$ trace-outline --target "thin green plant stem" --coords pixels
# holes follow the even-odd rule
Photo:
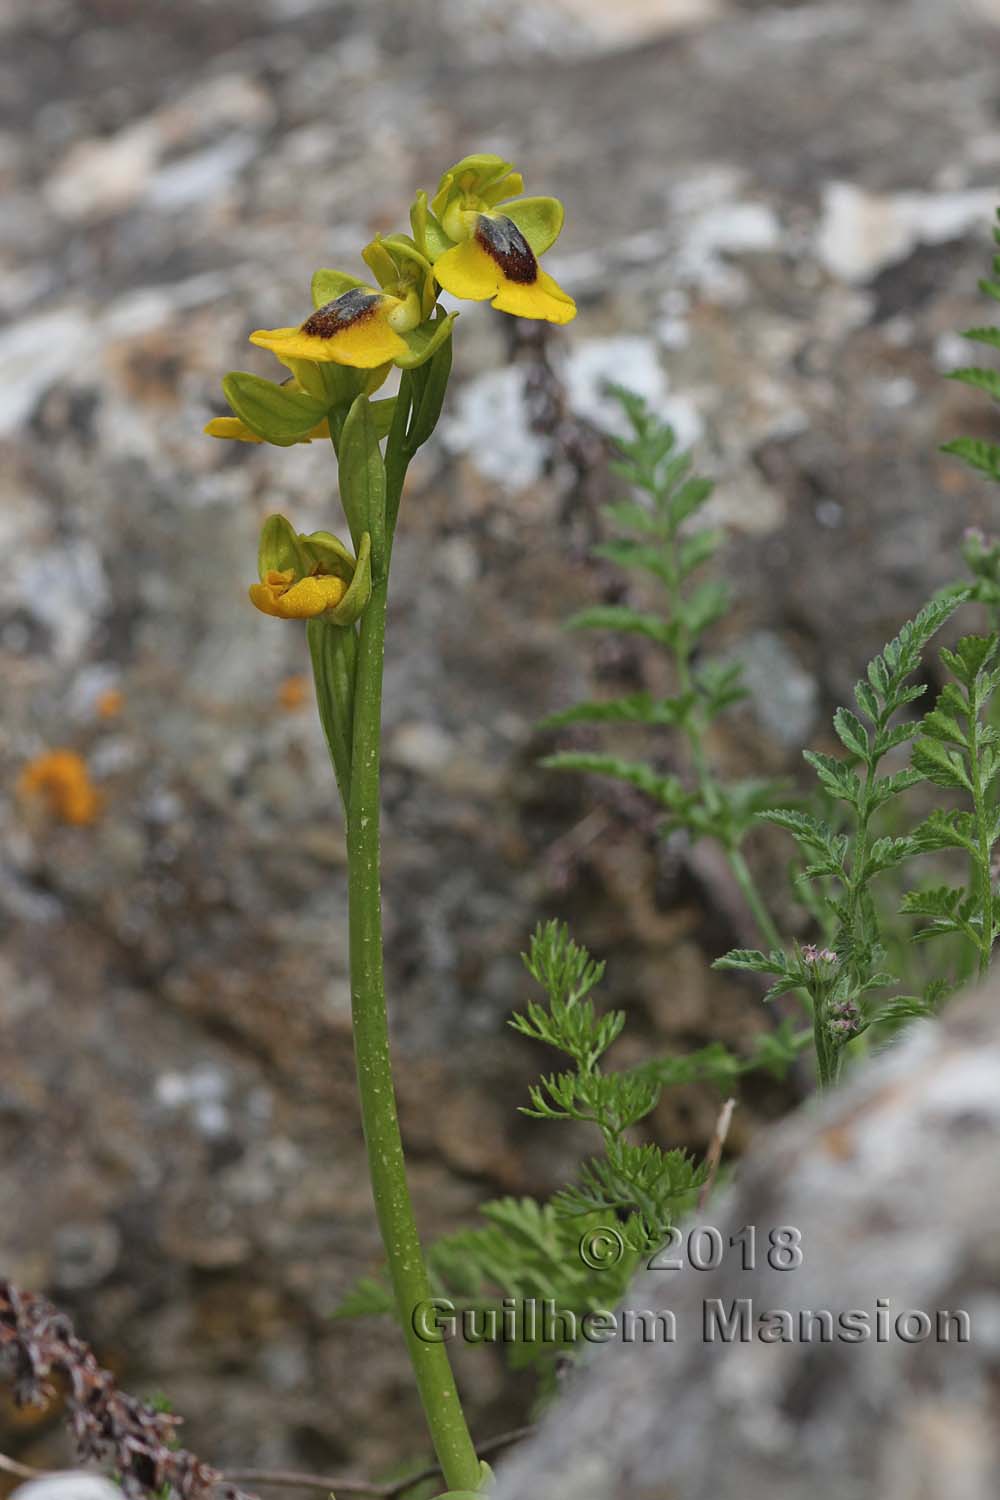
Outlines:
[[[726,856],[733,874],[762,936],[772,949],[782,949],[783,943],[779,931],[765,903],[742,852],[736,847],[726,847]]]
[[[974,864],[973,883],[980,907],[980,918],[978,952],[978,972],[981,979],[988,973],[991,961],[994,937],[992,874],[991,865],[991,818],[984,783],[980,752],[982,730],[979,718],[978,703],[973,699],[970,703],[969,719],[970,777],[978,851]]]
[[[678,622],[673,649],[674,668],[681,694],[694,698],[694,686],[691,668],[691,646],[689,632],[680,618],[680,584],[675,561],[676,532],[668,526],[662,534],[665,568],[664,584],[669,598],[671,615]],[[727,841],[723,846],[727,861],[762,938],[773,949],[781,949],[783,939],[738,845]],[[718,788],[705,752],[703,724],[697,714],[696,704],[692,703],[683,723],[700,792],[709,812],[717,812],[720,800]]]
[[[385,988],[381,898],[380,819],[381,722],[389,564],[393,527],[390,521],[382,576],[373,580],[372,595],[360,621],[354,689],[354,715],[347,825],[350,963],[353,1034],[363,1127],[376,1214],[398,1313],[434,1449],[448,1489],[477,1491],[483,1474],[463,1413],[446,1347],[418,1336],[413,1315],[433,1294],[421,1248],[407,1180],[391,1063]],[[387,445],[388,513],[394,522],[405,475],[406,459],[398,429]]]
[[[862,948],[863,927],[861,901],[866,885],[865,873],[870,842],[871,802],[871,788],[876,773],[873,765],[869,765],[866,770],[863,799],[858,815],[858,824],[851,853],[851,874],[847,889],[848,929],[852,946],[851,962],[859,984],[863,982],[864,976],[859,963],[858,955]]]
[[[821,1091],[836,1083],[839,1072],[839,1062],[838,1049],[834,1047],[827,1033],[826,1024],[825,1005],[815,1001],[814,1008],[813,1036],[816,1059],[817,1082]]]

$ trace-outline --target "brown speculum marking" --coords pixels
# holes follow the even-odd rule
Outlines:
[[[329,338],[371,316],[380,300],[379,294],[367,291],[363,288],[353,288],[318,309],[303,323],[301,331],[306,334],[320,338]]]
[[[497,264],[507,280],[522,284],[532,284],[538,277],[538,264],[535,256],[520,230],[509,218],[480,215],[475,234],[476,241]]]

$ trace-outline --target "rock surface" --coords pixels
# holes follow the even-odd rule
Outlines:
[[[995,983],[957,1006],[943,1025],[929,1023],[823,1103],[772,1129],[741,1163],[739,1183],[716,1204],[710,1217],[725,1246],[718,1269],[696,1270],[680,1247],[681,1269],[646,1271],[629,1292],[626,1307],[673,1312],[675,1343],[616,1342],[595,1354],[533,1440],[500,1471],[497,1500],[537,1494],[553,1500],[702,1500],[739,1494],[747,1500],[947,1500],[991,1500],[1000,1458],[997,1382],[1000,1377],[1000,1157],[1000,987]],[[697,1223],[684,1227],[684,1242],[704,1261],[707,1242]],[[756,1225],[756,1265],[752,1269],[745,1231]]]
[[[330,1325],[338,1296],[378,1259],[351,1078],[342,841],[321,736],[297,684],[307,665],[300,633],[249,614],[245,601],[261,518],[281,508],[304,529],[330,524],[330,464],[322,449],[245,450],[201,438],[227,368],[268,369],[245,335],[293,316],[316,264],[350,264],[372,231],[401,223],[412,189],[470,148],[502,148],[524,166],[530,190],[559,192],[569,215],[550,267],[580,299],[580,319],[548,345],[577,414],[601,418],[606,374],[644,388],[719,478],[714,514],[729,524],[737,609],[719,649],[750,648],[764,689],[781,661],[781,693],[736,716],[718,751],[736,775],[796,765],[777,720],[821,724],[864,660],[954,567],[954,542],[966,524],[990,525],[987,494],[934,449],[985,420],[978,398],[939,377],[959,356],[953,330],[976,322],[1000,143],[993,105],[998,42],[987,11],[912,0],[791,7],[665,6],[663,36],[646,32],[651,6],[263,0],[129,6],[122,0],[16,0],[0,16],[0,366],[3,438],[0,658],[6,701],[0,736],[0,1255],[9,1274],[64,1301],[103,1357],[139,1392],[164,1391],[189,1420],[185,1439],[215,1464],[342,1466],[374,1475],[422,1444],[419,1413],[387,1330]],[[386,715],[386,915],[403,1118],[421,1219],[429,1232],[467,1222],[482,1196],[549,1189],[571,1171],[576,1146],[513,1113],[540,1061],[504,1024],[526,992],[517,954],[538,918],[563,913],[609,963],[608,999],[628,1006],[633,1046],[684,1049],[718,1035],[738,1048],[765,1022],[751,993],[708,973],[705,961],[748,934],[732,894],[665,866],[644,810],[537,771],[536,719],[594,687],[612,692],[642,666],[562,636],[560,621],[608,585],[584,556],[608,489],[599,464],[579,487],[553,433],[531,436],[518,388],[534,357],[495,314],[464,310],[448,422],[414,471],[398,545]],[[82,755],[103,800],[97,823],[67,828],[15,795],[24,763],[57,745]],[[463,1368],[479,1433],[508,1425],[523,1401],[485,1355]],[[656,1122],[663,1140],[703,1142],[716,1114],[709,1093],[668,1098]],[[16,1428],[0,1410],[0,1436],[29,1462],[65,1462],[46,1425]],[[752,1087],[738,1113],[734,1145],[788,1096]]]
[[[45,1478],[28,1482],[14,1491],[13,1500],[119,1500],[122,1491],[110,1483],[90,1473],[80,1471],[55,1473]]]

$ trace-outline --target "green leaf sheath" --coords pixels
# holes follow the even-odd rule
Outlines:
[[[343,424],[339,441],[339,478],[341,497],[356,552],[360,549],[363,534],[368,531],[371,536],[372,568],[374,577],[384,576],[386,565],[386,473],[369,400],[362,394],[353,403]]]
[[[307,635],[316,686],[318,709],[346,816],[348,809],[351,779],[351,757],[352,751],[350,729],[353,719],[354,686],[357,651],[357,639],[353,628],[334,625],[320,619],[307,621]]]

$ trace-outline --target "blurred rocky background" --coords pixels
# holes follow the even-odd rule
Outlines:
[[[983,432],[989,408],[941,375],[964,357],[954,330],[986,320],[974,284],[987,270],[1000,155],[1000,17],[995,0],[841,0],[805,5],[729,0],[367,0],[6,0],[0,9],[0,441],[3,445],[0,785],[0,1256],[4,1272],[56,1298],[132,1390],[169,1395],[191,1444],[218,1465],[309,1466],[375,1474],[423,1445],[418,1411],[392,1330],[330,1324],[337,1298],[378,1259],[352,1081],[341,826],[298,631],[252,614],[245,600],[261,518],[282,509],[304,530],[333,520],[330,454],[227,445],[201,437],[226,369],[270,370],[245,335],[296,318],[316,265],[352,267],[370,234],[402,224],[411,194],[469,149],[500,150],[567,205],[567,228],[547,264],[580,302],[579,320],[545,340],[480,307],[462,310],[448,416],[412,473],[397,550],[386,712],[386,918],[401,1106],[420,1218],[427,1234],[470,1222],[482,1197],[551,1189],[588,1143],[515,1114],[540,1059],[504,1025],[527,991],[518,953],[538,918],[563,914],[609,966],[606,994],[632,1016],[621,1056],[724,1039],[738,1051],[766,1021],[754,993],[707,971],[708,959],[752,934],[737,898],[710,862],[661,845],[643,806],[538,770],[537,718],[587,692],[637,685],[643,658],[563,636],[561,620],[620,586],[586,551],[600,535],[608,377],[640,389],[718,478],[713,516],[728,526],[736,609],[718,645],[745,658],[756,702],[733,716],[717,750],[734,775],[793,770],[866,659],[957,565],[961,529],[991,523],[989,493],[935,450],[948,437]],[[523,1417],[531,1394],[486,1353],[465,1352],[462,1371],[480,1436]],[[17,788],[26,764],[55,749],[89,777],[73,824]],[[697,1088],[666,1098],[655,1123],[660,1139],[698,1146],[710,1135],[718,1101]],[[66,1461],[52,1416],[29,1422],[0,1407],[0,1447],[31,1464]],[[757,1081],[744,1089],[731,1144],[786,1108],[796,1089]],[[788,851],[781,843],[756,852],[777,883]]]

